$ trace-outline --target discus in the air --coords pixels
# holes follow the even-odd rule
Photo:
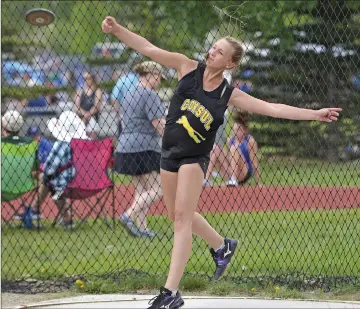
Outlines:
[[[31,24],[37,26],[46,26],[52,23],[55,19],[55,14],[51,11],[46,9],[40,8],[36,8],[30,10],[26,12],[25,17],[26,21]]]

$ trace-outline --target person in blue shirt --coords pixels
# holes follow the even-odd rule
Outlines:
[[[244,111],[235,111],[233,116],[234,119],[233,130],[235,134],[228,139],[228,145],[231,153],[229,165],[231,177],[227,183],[228,186],[237,186],[245,184],[253,177],[255,178],[257,184],[261,186],[261,181],[258,156],[257,158],[258,146],[254,138],[250,133],[248,127],[248,112]]]
[[[133,88],[131,87],[136,87],[139,82],[139,75],[132,71],[119,77],[113,90],[111,94],[111,100],[120,104],[125,97],[128,91],[129,91]]]
[[[117,81],[116,84],[113,89],[110,98],[110,102],[114,107],[116,112],[119,113],[120,111],[120,106],[122,103],[127,93],[133,89],[138,85],[139,81],[139,75],[133,71],[131,71],[126,74],[122,75]],[[118,130],[118,134],[120,134],[122,130],[121,120],[122,116],[118,117],[120,118]]]
[[[360,72],[351,76],[351,82],[354,88],[358,90],[360,90]]]
[[[86,127],[81,118],[71,111],[65,111],[57,118],[50,119],[47,123],[47,127],[56,140],[49,152],[47,147],[40,148],[40,162],[45,159],[41,173],[41,181],[39,186],[37,199],[34,199],[29,205],[25,205],[25,210],[21,216],[25,223],[27,215],[33,220],[37,220],[41,219],[40,207],[49,193],[50,193],[62,216],[62,225],[66,228],[73,227],[73,223],[71,213],[67,206],[66,199],[62,196],[68,184],[73,178],[76,172],[71,160],[71,148],[70,144],[72,139],[89,139],[86,133]],[[35,128],[30,128],[28,133],[38,137],[38,130]],[[31,220],[26,227],[30,228],[33,226]]]
[[[226,128],[228,120],[227,119],[229,116],[226,111],[223,125],[218,129],[213,150],[210,156],[210,161],[206,175],[202,185],[205,187],[212,187],[213,183],[210,179],[211,176],[218,177],[216,176],[228,177],[229,179],[228,184],[236,183],[230,179],[232,173],[230,170],[230,176],[228,167],[230,163],[227,157],[227,152],[225,148],[224,148],[227,137]],[[233,84],[242,91],[248,93],[252,92],[253,87],[253,83],[249,80],[243,81],[239,80],[235,80]],[[231,85],[232,82],[232,78],[230,73],[226,77]],[[245,71],[242,75],[245,77],[250,77],[251,75]],[[215,168],[217,172],[212,172]]]
[[[40,172],[44,171],[43,170],[43,167],[48,156],[53,146],[53,143],[49,140],[43,136],[41,130],[39,126],[34,125],[29,128],[27,132],[27,136],[39,142],[39,144],[37,156],[40,166]]]
[[[250,179],[254,177],[257,185],[261,186],[261,181],[259,163],[257,154],[258,150],[258,146],[256,141],[250,133],[248,125],[248,113],[245,111],[232,110],[232,116],[234,121],[233,126],[233,135],[228,138],[227,141],[228,150],[222,149],[219,147],[215,147],[213,151],[217,155],[216,165],[214,165],[217,169],[222,179],[227,178],[226,185],[229,186],[240,186],[246,184]]]
[[[47,107],[48,104],[45,96],[41,96],[43,97],[39,97],[32,99],[31,98],[28,102],[27,107]]]

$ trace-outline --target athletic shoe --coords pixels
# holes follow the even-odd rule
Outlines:
[[[209,180],[204,179],[203,182],[203,187],[212,187],[213,185],[213,183]]]
[[[215,250],[211,248],[210,251],[216,265],[216,269],[214,273],[214,280],[218,280],[224,273],[231,260],[232,256],[233,256],[237,246],[238,242],[239,241],[235,240],[225,238],[224,243],[225,243],[225,247],[215,252]]]
[[[38,212],[32,211],[32,212],[31,216],[33,220],[40,220],[41,219],[41,215],[40,212]]]
[[[211,176],[215,178],[221,176],[218,172],[214,171],[210,174],[213,175]]]
[[[67,221],[65,221],[62,217],[57,224],[65,229],[74,229],[76,225],[75,224],[73,220]]]
[[[176,309],[180,308],[184,305],[184,301],[181,296],[179,292],[177,292],[175,296],[172,296],[172,292],[167,289],[161,286],[160,290],[160,294],[156,296],[152,299],[149,301],[149,305],[152,305],[147,309]]]
[[[31,219],[34,220],[40,220],[41,218],[41,214],[40,212],[36,212],[31,209],[30,210],[30,206],[24,205],[24,209],[23,213],[17,214],[13,216],[13,220],[24,220],[24,217],[30,213]]]
[[[238,181],[234,179],[230,179],[226,182],[226,186],[238,187],[236,186],[238,186]]]
[[[143,237],[155,238],[157,235],[153,232],[149,230],[145,230],[147,231],[140,231],[140,235]]]
[[[141,232],[137,227],[134,221],[125,213],[124,213],[120,216],[119,220],[121,224],[125,227],[130,234],[136,237],[142,237]]]

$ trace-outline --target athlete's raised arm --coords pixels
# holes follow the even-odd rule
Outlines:
[[[325,108],[318,110],[299,108],[283,104],[268,103],[262,100],[253,97],[238,89],[234,89],[228,104],[235,107],[239,109],[243,109],[249,112],[259,114],[276,118],[281,118],[293,120],[315,120],[319,121],[328,122],[337,121],[341,108]]]
[[[162,49],[152,44],[148,40],[141,36],[127,29],[121,25],[113,17],[109,16],[103,20],[102,25],[102,31],[105,33],[112,33],[120,40],[129,47],[140,53],[145,56],[155,61],[168,68],[175,68],[178,72],[178,79],[180,79],[189,72],[193,70],[197,67],[197,61],[191,60],[186,56],[180,53],[170,52]]]

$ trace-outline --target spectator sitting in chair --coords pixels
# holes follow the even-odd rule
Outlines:
[[[28,137],[19,137],[19,133],[23,126],[24,122],[23,118],[19,112],[14,110],[8,110],[2,118],[2,143],[24,144],[32,143],[32,139]],[[34,208],[34,212],[33,217],[36,219],[40,217],[38,213],[37,208]],[[14,218],[15,220],[23,218],[23,215],[15,215]],[[38,162],[35,162],[33,169],[35,172],[38,168]]]
[[[39,188],[39,194],[38,201],[34,201],[30,206],[26,206],[25,213],[33,217],[33,213],[40,215],[39,210],[48,193],[51,193],[53,199],[63,217],[63,223],[64,227],[72,227],[73,225],[71,214],[69,210],[65,209],[65,200],[62,195],[68,184],[72,180],[75,175],[75,169],[72,165],[71,160],[71,150],[70,143],[73,138],[82,139],[88,139],[85,125],[81,119],[72,111],[65,111],[60,115],[59,119],[53,118],[49,120],[47,124],[48,128],[56,140],[51,150],[46,159],[44,166],[44,172],[43,181]]]
[[[102,91],[97,85],[96,80],[96,76],[89,72],[84,74],[85,83],[84,81],[84,87],[78,91],[75,100],[75,104],[77,108],[77,113],[86,125],[86,131],[89,137],[93,139],[96,139],[99,133],[100,129],[98,122],[99,120],[102,101],[103,95]]]
[[[6,130],[3,119],[2,117],[1,132],[1,137],[3,138],[8,136],[8,132]]]
[[[44,165],[47,158],[53,146],[53,143],[42,135],[42,133],[40,127],[36,126],[31,126],[28,130],[26,135],[34,140],[38,141],[39,144],[37,156],[40,166],[39,170],[42,174],[44,166]]]
[[[261,185],[261,181],[258,157],[257,156],[258,146],[255,140],[249,131],[248,124],[248,112],[244,111],[235,111],[233,128],[234,134],[228,141],[228,145],[230,149],[230,162],[229,167],[231,171],[227,172],[233,174],[227,183],[228,186],[236,186],[243,185],[249,181],[253,177],[254,177],[258,185]]]
[[[25,137],[19,137],[19,133],[23,126],[24,122],[23,118],[19,112],[15,110],[8,110],[4,115],[2,118],[2,141],[5,142],[9,140],[17,140],[21,141],[24,140],[25,142],[29,142],[29,139]]]
[[[210,160],[208,168],[203,184],[204,187],[209,187],[213,186],[213,182],[209,179],[212,175],[216,177],[218,175],[227,177],[231,177],[232,173],[229,168],[230,162],[227,156],[227,152],[224,147],[227,138],[226,135],[226,127],[228,120],[227,119],[234,110],[233,108],[229,108],[224,116],[224,122],[217,132],[214,146],[210,156]],[[234,87],[237,87],[241,90],[247,93],[251,92],[253,88],[253,84],[248,80],[243,81],[241,80],[236,80],[232,83]],[[232,82],[232,77],[231,72],[224,71],[224,76],[231,85]],[[246,71],[244,73],[245,77],[249,77],[252,72]],[[218,172],[213,172],[215,168]]]
[[[228,138],[227,144],[230,151],[216,147],[213,151],[217,154],[217,159],[214,165],[217,169],[222,177],[229,179],[226,183],[227,186],[236,186],[243,185],[249,181],[253,176],[259,186],[261,183],[259,164],[257,156],[258,147],[254,138],[250,135],[248,127],[248,113],[244,111],[237,111],[235,110],[232,112],[234,121],[233,128],[234,135]],[[209,177],[209,170],[206,176]]]
[[[20,84],[19,86],[22,87],[34,87],[36,85],[36,81],[32,78],[29,72],[25,72],[21,79]]]

